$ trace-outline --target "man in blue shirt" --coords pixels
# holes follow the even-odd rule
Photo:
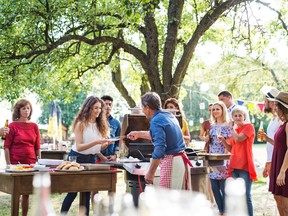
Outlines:
[[[111,113],[113,106],[113,99],[112,97],[108,95],[105,95],[100,98],[104,101],[105,104],[107,120],[108,120],[110,128],[110,138],[119,137],[120,135],[121,129],[120,122],[111,115]],[[111,144],[105,149],[101,151],[102,155],[103,156],[98,155],[100,158],[102,160],[116,161],[116,156],[119,150],[119,141],[115,141],[115,142]]]
[[[154,145],[154,150],[152,153],[152,160],[148,171],[145,176],[146,183],[151,184],[153,183],[155,173],[159,164],[160,166],[160,175],[159,186],[167,188],[180,189],[191,189],[188,172],[188,165],[192,166],[185,152],[185,144],[179,123],[175,116],[169,112],[163,111],[161,108],[161,100],[159,95],[154,92],[149,92],[141,97],[142,111],[150,121],[150,131],[131,131],[127,136],[130,140],[135,140],[139,138],[150,139]]]

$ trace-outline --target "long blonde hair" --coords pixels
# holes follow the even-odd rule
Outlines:
[[[226,106],[222,101],[218,101],[218,102],[213,103],[212,107],[214,107],[214,105],[219,105],[221,107],[222,111],[222,119],[223,123],[227,123],[229,120],[228,114]],[[213,123],[216,123],[217,121],[218,120],[214,117],[213,112],[212,110],[211,119]]]
[[[98,129],[101,135],[105,138],[109,137],[110,130],[107,122],[106,111],[104,108],[105,104],[101,99],[95,96],[91,96],[86,99],[77,115],[74,120],[72,127],[73,132],[74,131],[77,124],[78,123],[80,123],[80,129],[82,132],[87,125],[88,125],[92,111],[93,105],[98,102],[102,103],[101,104],[101,111],[95,122]]]

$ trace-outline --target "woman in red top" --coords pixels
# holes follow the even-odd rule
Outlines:
[[[4,143],[5,158],[7,165],[12,164],[19,164],[17,163],[26,164],[35,164],[37,157],[41,157],[40,146],[40,133],[37,124],[30,121],[32,113],[32,107],[31,103],[27,100],[21,98],[14,106],[12,117],[13,122],[9,124],[9,132]],[[29,195],[22,195],[22,200],[21,204],[22,208],[22,215],[27,215],[28,210],[29,206]]]
[[[232,135],[232,137],[226,140],[223,136],[218,137],[223,143],[226,149],[231,152],[230,162],[229,169],[229,175],[235,178],[241,178],[245,181],[246,189],[246,198],[248,209],[249,216],[253,216],[253,208],[251,196],[251,192],[252,182],[257,180],[257,176],[253,160],[252,146],[254,141],[255,131],[253,125],[249,123],[245,123],[246,115],[245,109],[240,106],[236,106],[232,111],[232,119],[233,121],[229,123],[229,125]],[[234,124],[238,125],[236,129],[233,128]]]

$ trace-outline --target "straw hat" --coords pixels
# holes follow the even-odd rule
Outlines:
[[[288,109],[288,92],[279,92],[279,94],[274,98],[266,98],[270,101],[275,101],[282,104],[284,107]]]
[[[267,98],[274,98],[278,95],[280,91],[277,89],[273,87],[264,87],[263,86],[262,91],[266,97]]]

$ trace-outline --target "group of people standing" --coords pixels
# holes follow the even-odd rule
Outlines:
[[[68,155],[68,156],[77,156],[77,163],[96,163],[97,160],[108,161],[115,161],[117,153],[119,150],[119,141],[114,142],[110,139],[120,135],[120,122],[111,116],[111,112],[113,105],[113,97],[106,95],[101,98],[95,96],[91,96],[86,99],[75,119],[72,126],[72,130],[75,135],[75,143],[72,147]],[[77,196],[77,192],[71,192],[66,195],[61,207],[61,214],[66,214],[69,210],[73,202]],[[86,215],[89,215],[91,192],[86,192]]]
[[[182,131],[179,123],[174,114],[167,111],[163,111],[160,96],[154,92],[150,92],[141,97],[142,112],[150,121],[150,131],[141,132],[137,131],[133,131],[126,136],[132,140],[142,137],[151,139],[155,147],[152,156],[152,160],[150,168],[145,177],[145,181],[149,184],[153,183],[155,172],[159,164],[161,168],[160,179],[160,186],[168,188],[187,189],[191,189],[191,182],[189,181],[188,168],[192,165],[185,153],[185,141],[190,140],[190,134],[187,133],[188,128],[184,121]],[[100,98],[91,96],[86,99],[75,118],[72,126],[72,130],[75,135],[75,143],[67,156],[77,156],[77,162],[82,163],[94,163],[98,160],[116,160],[116,156],[119,149],[119,141],[114,142],[109,139],[120,135],[120,122],[111,116],[111,111],[113,104],[113,98],[107,95]],[[9,128],[0,128],[0,135],[7,134],[7,138],[4,144],[6,164],[33,164],[41,157],[40,144],[40,134],[37,124],[30,121],[32,113],[32,105],[28,100],[22,99],[15,104],[13,114],[13,122],[9,124]],[[61,214],[67,213],[77,195],[76,192],[67,194],[61,206]],[[22,195],[22,215],[27,215],[29,207],[29,195]],[[91,192],[86,192],[86,215],[89,215]],[[173,101],[169,104],[174,103],[176,109],[181,110],[178,101]]]
[[[225,214],[225,179],[229,177],[244,178],[246,189],[246,197],[249,216],[253,216],[253,208],[251,196],[252,181],[258,180],[253,160],[252,146],[254,141],[255,133],[254,127],[249,121],[249,116],[244,108],[233,103],[231,92],[223,91],[218,94],[219,101],[209,106],[211,113],[211,120],[204,122],[200,137],[208,143],[207,152],[220,154],[231,153],[230,160],[221,168],[209,174],[213,194],[219,210],[220,215]],[[192,165],[185,153],[185,143],[190,138],[184,126],[188,123],[182,122],[182,129],[174,113],[163,110],[160,96],[154,92],[148,92],[141,97],[141,104],[142,112],[150,121],[150,131],[131,131],[126,137],[134,141],[139,138],[150,139],[154,146],[150,167],[144,178],[147,184],[152,184],[157,167],[160,166],[160,177],[159,186],[167,188],[182,189],[191,189],[189,169]],[[90,96],[84,102],[73,123],[72,128],[75,135],[75,142],[68,156],[77,156],[77,163],[94,163],[98,160],[116,160],[116,156],[119,149],[119,143],[109,139],[120,135],[121,128],[119,121],[112,117],[111,112],[113,105],[113,98],[109,96],[98,97]],[[263,174],[264,177],[270,175],[269,191],[273,193],[281,216],[288,215],[288,180],[287,176],[288,160],[288,140],[287,136],[288,130],[288,92],[270,92],[266,94],[265,109],[268,113],[268,107],[274,105],[273,111],[269,110],[273,115],[281,120],[279,128],[273,137],[269,131],[264,135],[269,143],[274,146],[273,154],[271,162],[267,161]],[[15,104],[13,112],[13,122],[9,124],[9,128],[0,128],[0,135],[7,132],[7,137],[4,144],[5,158],[7,164],[27,163],[32,164],[36,162],[37,158],[41,158],[40,145],[40,134],[37,124],[31,122],[32,106],[29,101],[22,99]],[[68,193],[62,204],[61,213],[67,213],[72,203],[76,197],[78,193]],[[181,110],[178,101],[170,99],[164,104],[164,108]],[[22,195],[22,214],[27,215],[29,204],[29,195]],[[91,193],[87,191],[86,215],[89,215]]]
[[[246,188],[246,199],[249,216],[253,216],[253,206],[251,196],[252,181],[256,181],[257,179],[254,163],[252,148],[255,136],[255,130],[249,119],[247,110],[240,106],[233,103],[231,92],[223,91],[218,94],[218,102],[209,105],[209,112],[212,118],[203,122],[200,134],[200,138],[206,142],[205,149],[208,153],[219,153],[217,154],[231,153],[230,160],[225,164],[227,166],[209,174],[213,195],[211,195],[211,201],[215,200],[219,210],[220,215],[224,215],[225,211],[225,181],[227,177],[240,178],[244,180]],[[288,92],[279,92],[277,89],[273,88],[265,94],[264,112],[273,114],[273,119],[269,122],[267,133],[261,134],[267,141],[267,161],[263,173],[264,177],[270,176],[269,189],[274,195],[280,215],[284,216],[288,215],[288,153],[287,149],[288,143],[287,135],[288,131],[288,125],[286,128],[288,109]]]
[[[288,127],[287,123],[288,119],[288,92],[279,92],[277,89],[273,88],[267,93],[265,102],[266,112],[270,111],[273,115],[273,118],[270,122],[268,126],[267,134],[265,134],[265,138],[270,145],[267,146],[267,162],[265,168],[263,172],[263,176],[269,176],[269,190],[274,196],[280,216],[288,216],[288,149]],[[271,158],[271,152],[272,154],[272,161]],[[266,109],[270,107],[272,109]],[[278,129],[276,129],[278,125]]]
[[[116,160],[116,155],[119,148],[119,141],[114,142],[109,139],[120,135],[120,122],[111,116],[111,111],[113,104],[113,98],[105,94],[101,99],[97,97],[93,96],[88,97],[83,104],[79,112],[76,116],[73,123],[72,128],[75,135],[75,143],[72,147],[68,155],[69,156],[77,156],[77,162],[82,163],[95,163],[98,158],[102,160]],[[13,122],[10,123],[8,128],[0,128],[0,135],[6,134],[6,138],[4,142],[4,148],[6,164],[35,164],[37,160],[41,158],[40,143],[40,133],[37,124],[30,121],[32,113],[32,105],[27,99],[21,99],[14,105],[12,117]],[[67,194],[62,204],[61,211],[63,214],[67,213],[72,203],[78,194],[76,192]],[[29,204],[29,195],[22,195],[21,201],[22,215],[25,216],[28,214]],[[87,216],[89,214],[90,204],[90,192],[86,192],[86,214]]]
[[[208,153],[221,154],[231,153],[230,160],[224,162],[223,166],[218,167],[216,171],[208,174],[211,183],[207,186],[211,188],[213,193],[210,193],[210,198],[213,203],[214,199],[215,199],[220,215],[224,215],[226,211],[225,204],[225,182],[228,177],[239,178],[239,177],[244,179],[246,188],[246,199],[249,215],[249,216],[253,216],[253,207],[251,197],[251,193],[252,181],[257,180],[257,177],[253,161],[252,146],[254,141],[255,133],[253,125],[249,123],[248,115],[246,109],[233,103],[232,94],[227,91],[223,91],[218,94],[219,101],[209,105],[209,111],[211,114],[211,119],[203,122],[200,134],[200,138],[206,142],[205,149]]]

